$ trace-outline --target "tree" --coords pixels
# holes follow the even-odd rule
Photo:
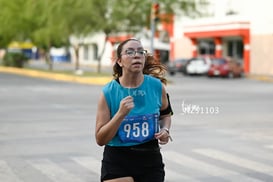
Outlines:
[[[11,40],[24,41],[30,38],[40,49],[44,49],[46,61],[49,65],[49,69],[53,69],[53,65],[49,55],[49,51],[52,46],[60,47],[61,46],[68,46],[69,42],[69,38],[72,34],[78,36],[85,35],[95,30],[92,21],[92,10],[94,9],[89,5],[93,5],[87,0],[56,0],[52,1],[48,0],[39,1],[33,0],[22,0],[10,1],[0,0],[0,38],[1,44],[4,48]]]
[[[22,0],[10,1],[0,0],[0,46],[2,47],[6,47],[11,41],[15,40],[19,41],[23,41],[30,37],[31,34],[33,29],[34,21],[31,17],[31,14],[27,11],[23,11],[28,9],[31,5],[29,1]]]
[[[31,13],[33,18],[34,18],[36,25],[32,33],[31,37],[35,44],[39,46],[39,47],[45,55],[45,59],[49,66],[50,71],[51,70],[53,69],[53,65],[51,59],[50,61],[50,56],[49,51],[52,46],[56,46],[57,47],[61,46],[66,45],[68,44],[67,37],[68,36],[65,30],[63,25],[62,20],[60,17],[59,6],[61,6],[60,1],[50,1],[50,5],[48,5],[49,1],[44,0],[46,1],[33,1],[32,7],[27,10],[32,12]]]
[[[69,38],[73,35],[79,38],[94,32],[103,32],[105,35],[105,40],[103,48],[99,54],[98,63],[98,72],[100,72],[101,63],[101,59],[105,49],[106,41],[110,35],[122,32],[129,34],[133,34],[139,31],[145,27],[149,27],[150,15],[153,0],[148,1],[138,0],[89,0],[44,0],[40,1],[34,0],[16,0],[10,1],[4,0],[0,0],[0,46],[7,45],[10,41],[15,40],[23,41],[30,39],[41,48],[44,48],[48,56],[50,47],[55,46],[65,46],[69,44]],[[198,4],[206,4],[206,0],[159,0],[161,12],[179,14],[194,17],[198,16],[202,13],[198,9]],[[80,41],[73,45],[77,56]],[[52,70],[52,63],[47,55],[46,58]],[[76,70],[80,66],[77,58],[76,65]]]
[[[93,32],[97,31],[95,21],[96,17],[93,16],[93,12],[92,10],[96,8],[93,4],[88,1],[84,0],[80,0],[74,1],[75,0],[70,0],[70,2],[65,0],[64,6],[62,12],[69,15],[65,18],[66,29],[70,38],[70,43],[74,50],[76,59],[75,64],[75,70],[78,70],[80,65],[79,64],[79,48],[82,43],[81,41],[83,37],[92,33]],[[73,11],[71,14],[71,7],[73,7]],[[77,38],[75,39],[73,41],[73,38]]]
[[[95,21],[96,29],[101,30],[105,35],[105,41],[103,49],[99,55],[98,62],[98,72],[100,72],[101,62],[101,58],[104,53],[106,41],[110,35],[121,32],[134,33],[140,31],[144,26],[149,27],[150,21],[150,16],[152,4],[152,1],[134,0],[128,0],[124,1],[116,0],[102,0],[98,1],[92,1],[89,3],[93,3],[93,7],[97,7],[95,11],[94,10],[92,15],[96,17]],[[199,16],[203,13],[198,10],[198,4],[202,5],[206,5],[208,3],[204,0],[171,0],[173,1],[165,0],[161,0],[157,3],[163,4],[160,9],[166,13],[173,13],[171,14],[179,13],[182,15],[186,15],[191,17],[195,17]],[[163,21],[168,21],[167,19]]]
[[[35,14],[38,16],[37,21],[39,24],[38,28],[33,32],[33,40],[40,45],[46,48],[46,53],[53,46],[59,47],[62,46],[68,46],[70,42],[68,38],[72,35],[79,36],[83,36],[93,31],[95,27],[92,27],[92,20],[91,16],[92,10],[91,4],[86,0],[76,0],[78,1],[70,0],[56,0],[54,1],[50,1],[50,6],[48,5],[48,1],[42,1],[36,2]],[[79,45],[72,45],[76,53],[78,56],[78,49]],[[79,64],[78,57],[77,55],[75,69],[79,69]],[[40,12],[43,12],[43,14],[39,16]],[[50,60],[47,62],[52,63]],[[46,56],[47,58],[50,56]]]

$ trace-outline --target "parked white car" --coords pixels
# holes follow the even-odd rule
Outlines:
[[[195,74],[199,75],[203,75],[207,74],[207,73],[209,69],[211,64],[211,60],[208,58],[199,57],[201,58],[197,57],[199,58],[194,58],[190,59],[188,63],[186,68],[187,72],[187,74],[191,75]]]

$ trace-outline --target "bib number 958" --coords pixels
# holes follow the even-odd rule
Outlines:
[[[118,133],[119,137],[122,142],[128,142],[141,143],[149,140],[153,138],[155,133],[157,132],[158,120],[158,115],[156,114],[148,114],[150,115],[132,116],[128,116],[124,119],[119,128]]]
[[[126,137],[128,138],[132,135],[134,137],[141,137],[139,136],[145,137],[149,136],[149,126],[148,122],[143,122],[142,124],[140,123],[135,123],[129,124],[129,123],[124,125],[124,128],[123,128],[126,133]]]

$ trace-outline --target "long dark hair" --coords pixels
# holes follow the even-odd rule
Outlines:
[[[161,63],[159,59],[157,59],[151,54],[147,54],[145,63],[143,71],[144,74],[150,75],[157,78],[161,80],[162,83],[167,84],[167,79],[165,77],[167,71],[166,66]]]
[[[116,54],[116,58],[115,63],[113,67],[113,73],[114,79],[119,78],[121,75],[122,77],[122,69],[118,63],[117,64],[118,60],[120,60],[122,55],[121,54],[123,47],[127,42],[132,41],[136,41],[140,42],[139,40],[132,38],[128,39],[127,39],[119,44],[117,48]]]
[[[146,56],[145,61],[144,70],[143,68],[143,73],[149,75],[153,76],[161,80],[162,83],[167,84],[167,81],[165,77],[166,71],[166,67],[162,64],[161,64],[160,60],[156,59],[153,55],[148,53]],[[121,42],[117,48],[116,57],[115,63],[113,67],[113,76],[115,80],[121,76],[122,76],[122,69],[118,63],[117,62],[120,58],[121,60],[121,54],[123,47],[127,42],[132,41],[136,41],[140,42],[139,40],[132,38],[131,38]]]

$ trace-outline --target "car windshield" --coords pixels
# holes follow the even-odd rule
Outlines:
[[[196,64],[205,63],[205,60],[201,58],[193,58],[195,59],[191,59],[191,63]]]
[[[212,62],[213,65],[219,65],[224,64],[227,62],[223,59],[213,59]]]
[[[177,63],[182,63],[183,64],[187,62],[187,59],[178,59],[174,61]]]

